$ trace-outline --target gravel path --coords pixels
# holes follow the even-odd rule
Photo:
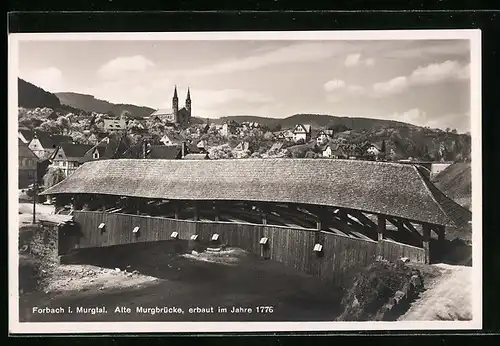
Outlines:
[[[439,264],[435,266],[443,270],[443,274],[438,279],[433,281],[430,285],[412,305],[408,311],[398,319],[401,320],[413,321],[450,320],[468,320],[472,319],[472,267]]]

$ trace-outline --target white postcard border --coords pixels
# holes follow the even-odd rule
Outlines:
[[[19,33],[9,34],[8,43],[8,137],[9,151],[8,162],[9,220],[8,235],[9,257],[9,333],[48,334],[89,333],[146,333],[161,332],[186,333],[312,331],[354,331],[399,330],[405,331],[416,330],[477,330],[482,328],[482,190],[481,133],[481,31],[477,29],[457,30],[382,30],[360,31],[284,31],[224,32],[179,32],[107,33]],[[386,322],[145,322],[89,322],[59,323],[45,322],[39,323],[19,322],[18,261],[18,227],[19,223],[17,189],[18,184],[17,135],[17,90],[19,41],[60,41],[159,40],[163,41],[176,40],[352,40],[443,40],[447,39],[466,39],[470,41],[471,60],[470,79],[472,155],[472,188],[473,296],[473,319],[469,321],[408,321]]]

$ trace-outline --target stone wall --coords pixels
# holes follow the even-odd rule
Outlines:
[[[58,262],[58,227],[54,224],[46,223],[44,224],[39,224],[22,227],[19,231],[19,242],[20,252],[27,255],[31,255],[39,259],[49,262]]]

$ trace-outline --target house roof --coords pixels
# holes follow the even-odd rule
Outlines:
[[[43,148],[45,149],[52,148],[56,148],[57,146],[53,141],[50,135],[51,134],[49,134],[45,132],[36,132],[34,137],[32,138],[34,139],[38,139],[38,140]]]
[[[180,133],[173,132],[169,132],[162,136],[162,140],[164,138],[168,138],[171,142],[178,143],[180,143],[186,141],[185,137],[180,134]]]
[[[38,158],[30,148],[20,139],[18,139],[18,157],[29,158],[33,158],[38,160]]]
[[[296,133],[300,131],[303,131],[307,133],[311,133],[311,129],[312,129],[310,124],[297,124],[293,132]]]
[[[210,160],[135,160],[119,159],[88,162],[81,166],[68,178],[43,192],[44,195],[87,193],[116,195],[147,198],[198,200],[239,200],[310,204],[355,209],[370,213],[378,213],[431,224],[460,227],[471,219],[471,212],[451,200],[435,187],[416,166],[403,164],[352,160],[280,159]]]
[[[93,155],[96,149],[99,153],[99,159],[103,159],[120,158],[130,147],[129,143],[125,140],[126,136],[116,136],[110,135],[110,136],[103,138],[98,144],[93,146],[86,152],[84,156],[83,161],[87,162],[88,161],[94,160]]]
[[[53,142],[56,146],[61,144],[62,143],[71,143],[73,142],[73,138],[71,136],[61,135],[52,135],[51,138]]]
[[[127,126],[126,122],[120,119],[103,119],[104,123],[104,128],[110,130],[114,130],[112,129],[119,130],[124,130],[128,127]]]
[[[150,146],[150,151],[148,155],[147,156],[148,159],[164,159],[171,160],[175,159],[180,158],[181,154],[181,148],[180,148],[176,146],[154,145],[156,146]]]
[[[29,129],[25,128],[19,128],[18,132],[21,133],[24,138],[29,142],[32,140],[33,136],[33,131]]]
[[[150,115],[150,117],[157,116],[163,116],[172,114],[172,109],[159,109],[155,111]]]
[[[59,146],[64,152],[68,160],[79,161],[81,161],[84,157],[88,150],[89,151],[92,147],[92,145],[81,144],[65,143],[61,143]]]

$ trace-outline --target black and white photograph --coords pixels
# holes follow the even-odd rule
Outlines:
[[[479,30],[370,31],[95,33],[9,34],[9,307],[10,331],[22,333],[290,331],[472,329],[481,328],[482,299],[481,226],[481,75]]]

